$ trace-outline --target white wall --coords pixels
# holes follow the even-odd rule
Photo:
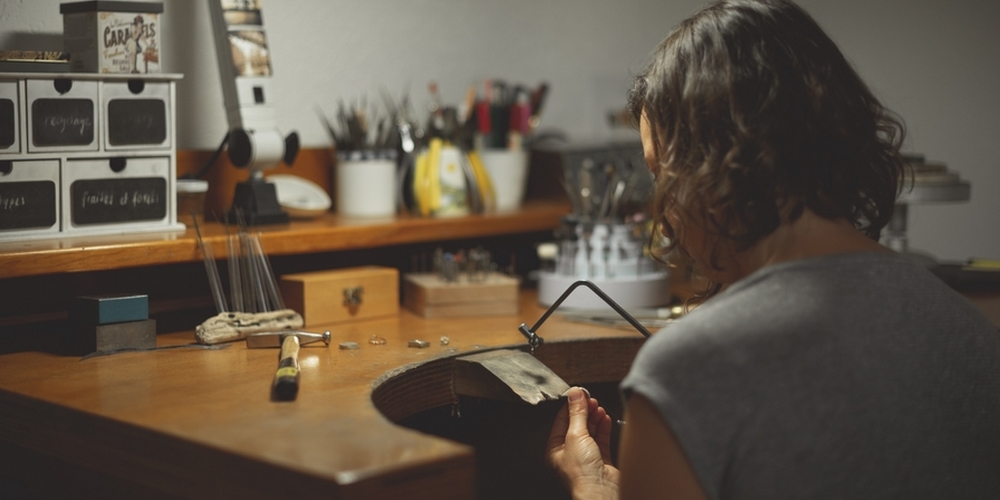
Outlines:
[[[552,87],[542,126],[564,130],[574,139],[617,137],[605,124],[604,113],[623,104],[631,72],[637,70],[669,28],[704,4],[701,0],[264,0],[264,19],[271,46],[279,129],[298,131],[306,147],[323,147],[328,143],[313,110],[317,105],[332,112],[338,99],[376,98],[379,85],[398,96],[408,84],[414,102],[426,103],[428,81],[436,80],[446,100],[457,104],[469,84],[489,76],[532,85],[546,79]],[[1000,197],[993,192],[1000,186],[1000,171],[992,148],[1000,138],[1000,35],[994,24],[1000,17],[1000,3],[993,0],[800,0],[830,34],[883,101],[902,116],[910,129],[906,149],[946,163],[973,184],[970,203],[914,206],[910,211],[910,246],[944,259],[1000,258]],[[227,129],[206,0],[164,0],[162,61],[166,72],[185,74],[178,91],[178,138],[181,149],[214,149]],[[60,47],[61,19],[58,0],[0,0],[0,48]]]

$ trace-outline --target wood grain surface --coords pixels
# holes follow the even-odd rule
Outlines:
[[[427,320],[404,310],[395,317],[328,326],[334,337],[330,347],[310,343],[299,351],[301,375],[298,398],[293,402],[272,402],[268,395],[278,356],[278,349],[249,349],[241,342],[220,350],[174,348],[80,359],[47,352],[16,352],[0,356],[0,462],[34,491],[53,493],[50,472],[58,470],[73,481],[54,494],[140,494],[145,497],[254,498],[474,498],[475,494],[475,456],[472,447],[395,424],[421,411],[454,403],[451,385],[454,357],[499,347],[526,348],[516,326],[534,322],[542,312],[532,292],[523,293],[520,315]],[[565,322],[555,315],[537,332],[547,340],[536,356],[570,384],[618,380],[624,375],[642,339],[637,332]],[[193,332],[178,332],[157,336],[160,347],[192,343]],[[425,349],[407,348],[409,339],[427,340],[431,345]],[[345,340],[359,343],[360,350],[341,350],[336,346]],[[385,345],[372,345],[368,341],[373,334],[386,339]]]

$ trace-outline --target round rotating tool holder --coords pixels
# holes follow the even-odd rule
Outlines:
[[[664,265],[644,255],[643,249],[649,234],[643,229],[647,224],[644,218],[621,221],[597,220],[568,216],[563,218],[558,245],[559,250],[550,269],[543,269],[538,274],[538,297],[540,305],[551,306],[571,285],[580,280],[587,280],[596,285],[624,308],[654,307],[670,303],[669,273]],[[608,307],[600,298],[592,294],[573,293],[564,300],[562,307],[570,309],[600,309]]]

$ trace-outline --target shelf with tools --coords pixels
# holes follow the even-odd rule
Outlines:
[[[66,301],[75,296],[116,293],[125,290],[149,295],[150,314],[159,319],[158,332],[193,328],[210,310],[212,302],[196,231],[190,226],[183,230],[132,234],[82,235],[0,243],[0,332],[15,327],[29,331],[43,330],[46,323],[66,319]],[[523,273],[531,269],[535,243],[549,238],[571,208],[566,198],[531,187],[523,205],[515,210],[446,218],[424,218],[406,214],[380,218],[351,218],[330,212],[311,219],[292,219],[290,223],[254,227],[277,275],[365,265],[378,265],[397,268],[402,272],[416,271],[440,245],[453,250],[483,245],[494,249],[504,270],[516,267]],[[215,221],[231,201],[233,188],[248,172],[229,165],[224,157],[204,177],[211,184],[205,204],[207,220],[200,228],[204,241],[209,244],[215,256],[226,256],[226,234],[237,229]],[[289,173],[308,179],[321,186],[332,186],[333,154],[327,149],[304,149],[293,167],[275,168],[271,173]],[[177,151],[179,177],[198,170],[212,155],[212,151]],[[545,186],[551,183],[531,181],[528,186]]]
[[[532,172],[525,203],[517,210],[447,218],[425,218],[404,214],[381,218],[349,218],[331,212],[309,220],[294,219],[288,224],[257,227],[264,250],[270,256],[290,256],[444,241],[520,234],[553,230],[559,226],[561,218],[572,210],[568,201],[560,192],[557,184],[541,172]],[[186,230],[143,234],[79,236],[21,241],[0,242],[0,280],[72,272],[100,271],[202,262],[195,229],[189,226]],[[204,177],[210,185],[205,207],[206,219],[216,219],[232,204],[232,194],[237,183],[246,179],[248,172],[233,166],[223,154]],[[281,167],[267,173],[291,173],[333,190],[333,154],[329,149],[303,149],[293,168]],[[212,156],[211,151],[177,150],[177,176],[199,170]],[[225,255],[226,225],[207,221],[201,229],[205,241],[212,245],[215,255]]]
[[[296,220],[286,225],[254,227],[260,233],[262,246],[269,255],[276,256],[352,250],[407,244],[553,230],[569,210],[567,205],[558,201],[537,200],[528,202],[517,211],[435,219],[403,215],[381,219],[344,218],[332,213],[310,220]],[[196,263],[202,260],[194,227],[185,231],[153,234],[98,236],[0,243],[0,279],[69,272],[94,271],[185,263]],[[201,231],[206,243],[211,244],[215,255],[225,255],[225,237],[228,229],[221,223],[206,222]]]

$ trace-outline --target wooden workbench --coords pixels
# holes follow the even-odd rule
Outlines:
[[[468,318],[424,319],[405,310],[390,318],[330,326],[334,339],[331,347],[304,346],[300,354],[302,374],[299,396],[294,402],[271,402],[268,392],[277,361],[277,350],[249,349],[240,341],[220,350],[173,349],[119,354],[86,359],[36,351],[0,355],[0,466],[9,486],[12,477],[38,498],[110,497],[149,498],[476,498],[477,460],[472,446],[399,426],[413,415],[454,405],[458,400],[450,388],[455,357],[498,347],[526,348],[516,328],[521,323],[533,324],[542,312],[532,291],[522,292],[520,315]],[[555,314],[537,332],[546,340],[535,356],[571,384],[613,383],[621,379],[644,339],[634,331],[571,323]],[[997,294],[978,294],[971,298],[996,322],[1000,299]],[[158,335],[159,347],[192,343],[192,331]],[[511,423],[528,433],[545,436],[549,419]],[[407,348],[410,339],[428,340],[430,348]],[[360,350],[340,350],[338,342],[357,341]],[[387,341],[380,347],[367,343],[373,334]]]
[[[0,467],[39,497],[118,496],[133,497],[266,498],[471,498],[475,496],[475,459],[472,447],[394,424],[426,410],[456,403],[450,386],[453,357],[500,346],[527,347],[516,327],[521,323],[533,324],[542,312],[530,291],[521,295],[521,315],[427,320],[405,311],[393,317],[330,327],[334,339],[331,347],[304,346],[300,354],[301,388],[295,402],[271,402],[268,393],[277,362],[277,349],[248,349],[242,341],[220,350],[174,349],[126,353],[84,359],[45,352],[20,352],[0,356]],[[538,357],[569,383],[620,381],[643,338],[633,331],[570,323],[554,315],[537,332],[547,341],[537,352]],[[159,347],[193,342],[192,331],[158,335]],[[407,348],[409,339],[428,340],[430,348]],[[338,342],[357,341],[360,350],[340,350]],[[374,334],[386,339],[385,346],[370,345],[367,339]]]
[[[438,422],[437,429],[474,427],[472,405],[457,404],[451,385],[455,357],[499,347],[527,347],[516,326],[533,323],[542,313],[532,292],[522,292],[520,315],[426,320],[403,310],[397,317],[330,326],[334,342],[330,348],[306,346],[301,351],[302,380],[296,402],[273,403],[268,395],[278,356],[277,350],[248,349],[240,342],[220,350],[168,349],[85,359],[59,354],[56,343],[34,338],[51,325],[64,320],[67,297],[125,289],[148,291],[152,313],[187,312],[211,304],[194,235],[191,230],[177,234],[0,243],[0,459],[0,494],[21,492],[39,498],[469,498],[484,495],[482,451],[443,434],[413,430],[441,415],[460,419]],[[280,271],[302,271],[358,264],[392,265],[395,255],[447,240],[488,237],[507,240],[521,233],[553,230],[567,210],[565,203],[530,202],[519,212],[439,220],[404,217],[360,223],[333,215],[262,230],[262,242]],[[609,385],[612,389],[601,403],[614,403],[613,387],[625,374],[643,339],[637,332],[567,322],[556,315],[538,331],[546,342],[535,355],[570,384]],[[521,432],[545,438],[551,418],[510,411],[517,418],[502,425],[481,425],[501,441]],[[1000,326],[1000,293],[970,296]],[[225,227],[206,223],[205,240],[219,256],[225,251]],[[157,343],[162,347],[192,343],[193,332],[162,330]],[[523,474],[502,479],[508,483],[533,485]],[[427,349],[407,348],[410,339],[428,340]],[[338,350],[337,343],[357,341],[359,350]],[[382,347],[367,343],[371,334],[387,339]],[[512,450],[508,462],[523,461],[524,454]]]

